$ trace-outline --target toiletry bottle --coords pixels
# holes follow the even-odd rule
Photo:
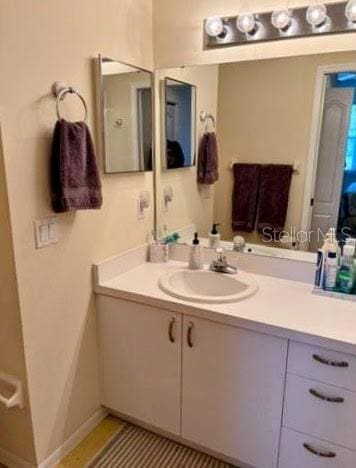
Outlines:
[[[322,248],[319,248],[317,254],[317,261],[316,266],[315,279],[314,284],[316,288],[322,288],[323,275],[324,267],[324,259],[325,261],[324,253]]]
[[[198,237],[198,233],[195,233],[190,252],[189,267],[189,269],[194,270],[198,270],[203,268],[203,257],[202,248]]]
[[[318,250],[317,262],[315,280],[315,287],[320,288],[324,288],[324,278],[325,268],[329,252],[333,252],[337,255],[338,244],[334,242],[332,228],[331,228],[326,235],[323,246],[320,248]]]
[[[354,249],[353,268],[352,266],[353,278],[353,287],[352,294],[356,294],[356,238],[350,238],[349,241],[350,244],[353,245]]]
[[[324,274],[323,289],[328,291],[332,291],[335,289],[336,285],[338,269],[338,265],[337,254],[336,252],[328,252],[328,256],[327,256],[324,270]]]
[[[345,245],[349,245],[353,247],[354,251],[352,267],[353,279],[353,289],[352,294],[356,294],[356,238],[348,237],[346,240]]]
[[[340,270],[339,270],[337,278],[337,287],[338,291],[343,292],[341,293],[351,294],[353,289],[354,277],[353,269],[354,257],[355,250],[354,246],[349,244],[344,245],[343,253]]]
[[[216,249],[220,247],[220,239],[221,237],[219,232],[217,228],[218,228],[219,224],[213,224],[212,229],[209,234],[209,247],[212,248]]]
[[[338,264],[339,264],[341,256],[341,249],[338,242],[336,228],[333,227],[329,228],[329,229],[326,237],[328,242],[329,243],[333,245],[333,247],[331,250],[331,251],[335,251],[337,255]]]

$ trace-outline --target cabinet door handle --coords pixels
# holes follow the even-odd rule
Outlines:
[[[190,348],[194,347],[193,346],[192,335],[192,331],[194,326],[193,322],[189,322],[187,332],[187,343]]]
[[[174,317],[170,320],[168,332],[169,339],[171,343],[175,343],[175,338],[173,332],[174,327],[176,320],[176,318]]]
[[[349,367],[349,363],[345,361],[334,361],[323,357],[317,354],[313,354],[313,359],[318,362],[322,364],[334,367],[345,368]]]
[[[310,389],[309,392],[312,395],[317,398],[321,399],[321,400],[333,403],[342,403],[344,402],[344,398],[340,397],[332,397],[326,396],[314,389]]]
[[[304,443],[303,445],[305,449],[312,453],[314,455],[316,455],[320,457],[329,458],[334,458],[336,457],[336,453],[331,451],[324,451],[318,450],[313,447],[309,444],[308,443]]]

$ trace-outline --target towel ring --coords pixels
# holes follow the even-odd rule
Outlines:
[[[63,117],[61,117],[60,108],[60,104],[64,99],[67,94],[75,94],[81,101],[83,105],[85,112],[84,121],[87,121],[88,117],[88,110],[86,102],[82,95],[76,91],[73,87],[69,87],[59,82],[55,82],[52,88],[53,93],[57,98],[56,104],[56,108],[57,116],[59,120]]]
[[[200,115],[200,119],[202,123],[205,123],[205,128],[206,132],[208,130],[208,126],[209,120],[211,121],[214,131],[216,127],[216,124],[214,116],[212,114],[208,113],[205,111],[201,111]]]

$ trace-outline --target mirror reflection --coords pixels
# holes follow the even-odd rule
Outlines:
[[[191,84],[173,79],[167,78],[164,81],[165,111],[165,133],[164,137],[165,147],[165,156],[164,165],[166,169],[172,169],[193,166],[195,162],[195,141],[196,119],[195,96],[195,87]]]
[[[219,244],[229,250],[315,262],[315,252],[323,244],[326,234],[331,231],[336,232],[340,243],[356,234],[356,53],[335,53],[329,54],[190,67],[157,71],[160,76],[187,80],[196,86],[197,110],[195,118],[199,154],[197,166],[182,174],[178,171],[174,176],[161,172],[157,196],[160,201],[158,213],[158,231],[179,232],[182,242],[191,242],[194,231],[198,232],[203,245],[215,247]],[[204,181],[199,175],[202,165],[208,171],[217,164],[215,179]],[[214,132],[218,143],[217,150],[206,144],[206,135]],[[201,115],[212,115],[215,126],[207,119],[199,119]],[[164,203],[167,190],[172,195],[169,203]]]
[[[102,127],[102,135],[105,158],[105,173],[111,173],[148,171],[152,169],[152,73],[108,58],[99,58],[100,66],[100,123]]]

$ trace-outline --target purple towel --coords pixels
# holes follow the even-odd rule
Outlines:
[[[250,164],[236,163],[233,167],[234,183],[232,203],[232,231],[238,231],[251,232],[255,229],[255,225],[260,178],[260,170],[261,166],[258,164]]]
[[[54,211],[58,213],[63,212],[87,209],[99,209],[102,205],[102,200],[101,185],[96,157],[92,140],[88,126],[83,122],[69,122],[62,119],[57,122],[55,126],[52,145],[51,168],[51,178],[52,206]]]
[[[284,229],[288,206],[290,185],[293,169],[291,165],[272,164],[262,165],[261,174],[260,196],[257,227],[260,234],[266,229],[272,230],[279,234]]]
[[[216,135],[214,132],[206,132],[203,136],[200,142],[198,156],[198,164],[197,177],[198,183],[202,184],[206,184],[210,185],[214,183],[219,179],[218,166],[218,151]]]

